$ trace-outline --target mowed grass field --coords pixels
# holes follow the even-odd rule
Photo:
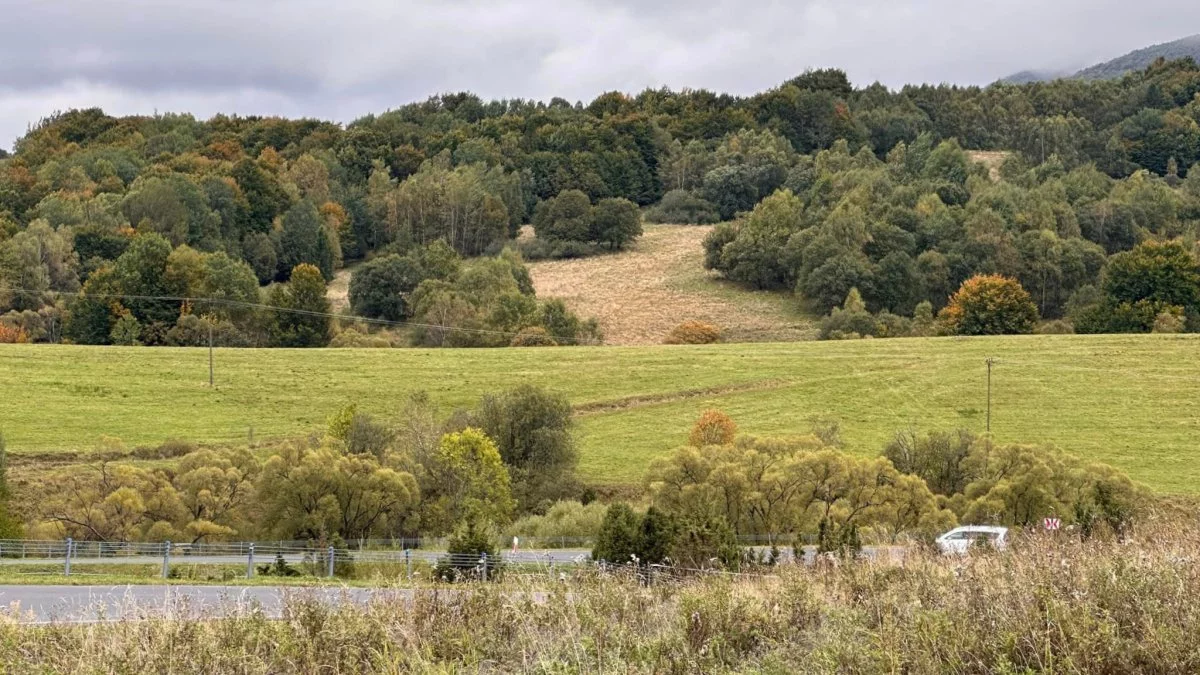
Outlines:
[[[424,389],[445,412],[475,404],[481,394],[528,381],[565,392],[577,408],[582,475],[593,484],[637,484],[650,463],[681,443],[701,410],[720,407],[735,418],[743,432],[768,435],[807,434],[814,416],[837,418],[848,450],[876,454],[898,430],[985,429],[986,357],[994,357],[992,427],[999,442],[1050,442],[1078,455],[1119,466],[1160,492],[1200,493],[1200,336],[1142,336],[1040,336],[914,339],[719,345],[477,350],[216,350],[216,389],[207,387],[208,354],[205,349],[0,345],[0,426],[12,454],[77,451],[83,460],[102,436],[118,437],[129,447],[179,438],[211,443],[245,443],[252,428],[255,439],[296,436],[322,429],[329,414],[350,400],[375,415],[396,418],[408,393]]]

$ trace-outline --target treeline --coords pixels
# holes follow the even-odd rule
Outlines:
[[[1012,157],[993,175],[981,164],[973,163],[954,140],[935,144],[927,134],[908,145],[900,143],[883,159],[863,149],[854,154],[846,142],[797,161],[780,188],[736,220],[719,226],[705,239],[706,265],[731,279],[760,288],[790,289],[818,313],[826,313],[844,302],[854,288],[870,313],[881,314],[873,328],[852,330],[836,325],[833,330],[880,336],[905,333],[891,317],[927,317],[942,310],[965,282],[975,276],[997,275],[1017,280],[1033,302],[1034,318],[1022,332],[1031,332],[1037,318],[1060,319],[1069,315],[1080,332],[1150,331],[1160,313],[1176,315],[1180,329],[1200,330],[1200,265],[1194,241],[1200,225],[1200,172],[1162,177],[1141,171],[1125,179],[1113,179],[1090,164],[1069,169],[1057,156],[1032,168]],[[1093,313],[1096,305],[1108,305],[1108,320]]]
[[[84,288],[94,273],[111,268],[137,237],[151,236],[247,265],[259,283],[286,282],[298,264],[313,265],[327,281],[343,262],[410,250],[442,239],[463,257],[498,252],[528,222],[539,231],[530,256],[580,255],[629,244],[640,230],[633,209],[654,205],[650,219],[700,223],[732,218],[784,187],[800,198],[808,221],[836,215],[849,230],[831,255],[863,245],[852,221],[865,215],[915,234],[916,242],[885,240],[863,252],[874,265],[899,247],[915,259],[930,249],[950,258],[928,293],[946,298],[977,258],[1005,252],[979,251],[958,264],[949,249],[946,229],[966,225],[958,209],[981,198],[955,153],[938,145],[953,138],[965,148],[1010,150],[1036,169],[1018,188],[1032,192],[1035,207],[995,203],[993,210],[1020,233],[1051,231],[1065,242],[1075,237],[1063,204],[1073,207],[1082,236],[1111,253],[1128,247],[1144,231],[1170,237],[1170,227],[1193,217],[1155,202],[1149,211],[1138,210],[1144,192],[1161,191],[1152,175],[1113,185],[1101,179],[1126,177],[1144,168],[1170,185],[1184,179],[1200,155],[1200,67],[1184,61],[1158,64],[1118,81],[1069,81],[988,87],[912,86],[893,92],[877,84],[856,90],[839,70],[811,71],[755,96],[737,97],[704,91],[649,90],[634,96],[606,92],[587,105],[516,100],[484,101],[471,94],[448,94],[342,125],[312,120],[218,116],[203,122],[185,114],[114,118],[97,109],[69,111],[45,120],[17,142],[12,157],[0,158],[0,311],[39,311]],[[820,250],[781,273],[732,273],[761,285],[803,283],[818,305],[829,308],[846,296],[847,283],[810,281]],[[1045,280],[1044,314],[1055,316],[1075,279]],[[1066,243],[1068,255],[1091,273],[1092,250]],[[910,298],[880,298],[861,285],[869,304],[908,305]],[[835,208],[849,190],[865,213]],[[1060,188],[1054,173],[1092,173]],[[879,176],[885,163],[904,175]],[[823,161],[808,157],[837,146]],[[999,228],[985,218],[974,229]],[[860,274],[853,264],[837,277]],[[1095,207],[1082,214],[1080,200]]]

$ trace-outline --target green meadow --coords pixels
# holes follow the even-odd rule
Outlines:
[[[12,453],[73,452],[82,462],[103,436],[119,438],[128,448],[176,438],[208,443],[241,443],[300,435],[321,429],[330,413],[349,401],[377,416],[395,419],[409,393],[424,389],[445,412],[472,405],[485,393],[527,381],[565,392],[577,408],[582,477],[595,484],[636,484],[649,464],[683,442],[693,420],[707,407],[729,412],[744,433],[769,435],[808,434],[814,418],[837,419],[847,449],[876,454],[897,431],[966,428],[983,432],[986,414],[986,358],[995,357],[992,385],[992,430],[997,442],[1053,443],[1077,455],[1118,466],[1157,490],[1173,493],[1200,492],[1200,335],[1078,336],[1067,335],[679,346],[466,350],[216,349],[214,389],[209,387],[207,349],[0,345],[0,428]]]

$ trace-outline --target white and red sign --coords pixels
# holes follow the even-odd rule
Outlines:
[[[1048,517],[1044,519],[1044,528],[1048,531],[1055,531],[1061,529],[1061,520],[1058,518]]]

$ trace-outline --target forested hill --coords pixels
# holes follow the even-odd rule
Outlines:
[[[840,200],[891,221],[908,235],[892,240],[835,236],[874,279],[896,245],[910,257],[963,244],[966,218],[982,208],[960,148],[1010,151],[1012,193],[991,209],[1013,234],[1058,217],[1063,235],[1079,236],[1070,219],[1094,221],[1095,201],[1115,193],[1138,208],[1100,217],[1090,241],[1115,253],[1143,237],[1191,231],[1195,217],[1176,189],[1200,156],[1200,67],[1191,61],[1162,62],[1123,79],[967,87],[920,85],[894,91],[877,84],[855,89],[840,70],[811,71],[755,96],[739,97],[700,90],[605,93],[588,103],[483,100],[469,93],[443,95],[344,125],[319,120],[218,116],[205,121],[183,114],[115,118],[93,108],[56,114],[33,128],[0,163],[0,316],[35,339],[54,339],[64,329],[75,342],[186,343],[205,333],[197,314],[223,321],[231,344],[324,344],[328,326],[307,326],[268,315],[145,298],[220,298],[240,303],[320,309],[318,286],[348,261],[373,259],[349,286],[353,311],[393,321],[419,319],[494,336],[493,345],[529,328],[576,340],[590,331],[556,305],[537,305],[518,255],[498,255],[531,222],[540,239],[525,255],[583,255],[624,246],[641,232],[637,207],[648,207],[645,218],[675,223],[732,221],[783,189],[803,199],[805,214],[788,227],[838,220]],[[946,267],[935,288],[953,288],[970,273],[1008,268],[982,248],[961,265]],[[1074,194],[1059,175],[1076,170],[1100,191]],[[843,296],[853,276],[825,279],[822,298]],[[749,268],[734,259],[740,243],[716,267],[735,279]],[[1145,195],[1170,201],[1169,212],[1139,207]],[[795,261],[779,261],[788,268],[770,283],[794,282]],[[450,344],[443,329],[426,337],[434,344]],[[292,289],[287,283],[302,265],[304,284]],[[1138,181],[1116,188],[1110,179],[1133,175]],[[934,306],[946,299],[930,290]],[[868,306],[884,306],[868,293]]]
[[[1118,78],[1130,72],[1142,70],[1154,64],[1158,59],[1171,60],[1190,58],[1200,64],[1200,33],[1177,40],[1136,50],[1110,61],[1092,66],[1079,71],[1074,77],[1091,80]]]

